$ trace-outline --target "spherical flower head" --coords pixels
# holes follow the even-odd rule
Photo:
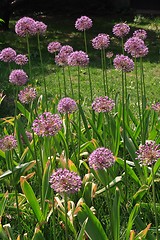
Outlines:
[[[100,49],[104,49],[108,48],[108,47],[110,43],[110,38],[108,34],[107,34],[102,33],[98,34],[98,36],[92,39],[92,44],[93,48],[98,50]]]
[[[92,21],[89,17],[85,16],[82,16],[76,20],[75,27],[77,30],[82,31],[89,29],[92,27]]]
[[[131,72],[134,68],[134,64],[133,60],[128,57],[129,56],[125,56],[122,54],[120,55],[116,55],[116,56],[113,61],[113,62],[115,69],[124,71],[125,72]]]
[[[73,52],[73,48],[71,46],[67,45],[63,46],[62,46],[59,52],[55,57],[55,61],[57,65],[62,66],[67,66],[68,64],[68,56]]]
[[[15,30],[16,34],[22,37],[26,37],[28,35],[35,35],[37,30],[36,27],[35,20],[31,19],[33,18],[28,17],[24,17],[20,19],[19,19],[16,24],[15,26]]]
[[[106,57],[109,59],[113,57],[113,52],[109,51],[107,52],[106,53]]]
[[[160,113],[160,102],[156,102],[158,103],[152,104],[152,109],[155,111]]]
[[[89,166],[95,170],[104,169],[110,168],[115,162],[115,160],[113,154],[109,149],[103,147],[99,147],[101,148],[98,148],[91,153],[88,159],[89,165]]]
[[[81,51],[75,51],[71,53],[68,57],[68,65],[71,66],[79,66],[84,67],[88,65],[89,63],[89,58],[87,54],[85,52]]]
[[[26,87],[26,88],[20,91],[18,95],[19,99],[21,103],[26,104],[31,103],[37,96],[36,89],[31,87]]]
[[[76,103],[75,100],[72,99],[68,97],[64,97],[66,98],[63,98],[59,101],[58,106],[58,112],[62,113],[63,114],[68,113],[72,113],[76,111],[77,109],[78,108]]]
[[[16,55],[16,51],[13,49],[9,47],[8,48],[4,48],[0,53],[0,61],[7,62],[11,62],[15,60]]]
[[[51,188],[53,188],[55,192],[65,194],[63,193],[69,194],[73,194],[77,192],[78,192],[81,187],[82,183],[80,176],[77,173],[69,171],[68,169],[62,169],[60,168],[51,175],[50,180]]]
[[[45,137],[43,136],[53,136],[55,135],[61,130],[62,126],[62,121],[58,114],[53,114],[49,112],[44,112],[44,113],[38,116],[34,121],[32,127],[33,131],[39,136]]]
[[[35,21],[36,33],[40,35],[44,35],[46,33],[47,29],[47,25],[40,21]]]
[[[135,30],[133,33],[133,37],[138,37],[143,40],[145,40],[147,37],[147,32],[143,29],[137,29],[139,30]]]
[[[60,43],[56,41],[54,42],[50,42],[47,47],[48,52],[52,53],[59,52],[62,46],[61,43]]]
[[[144,145],[140,145],[139,148],[139,150],[135,153],[137,154],[137,158],[135,159],[141,160],[139,161],[143,164],[141,165],[153,165],[160,157],[160,145],[155,143],[155,141],[149,140],[147,141],[146,141]]]
[[[114,24],[113,30],[113,34],[118,37],[122,38],[128,34],[130,30],[129,24],[128,26],[126,23],[120,23],[115,25]]]
[[[110,112],[113,108],[115,105],[114,101],[107,96],[103,97],[98,97],[93,101],[92,105],[92,109],[97,112],[99,113],[102,112]]]
[[[142,57],[143,57],[147,55],[148,53],[148,47],[145,45],[143,40],[138,37],[132,37],[130,38],[126,41],[124,45],[124,49],[127,53],[131,54],[132,57],[137,57],[135,58]]]
[[[6,136],[1,139],[0,140],[0,149],[3,151],[8,151],[16,148],[17,146],[17,141],[13,135],[8,135]]]
[[[21,66],[27,64],[28,63],[28,59],[26,55],[20,54],[18,54],[15,58],[15,62],[16,64]]]
[[[26,73],[21,69],[15,69],[17,70],[12,70],[12,71],[9,76],[9,82],[10,82],[15,85],[21,86],[25,84],[26,84],[26,83],[28,79],[28,77]]]

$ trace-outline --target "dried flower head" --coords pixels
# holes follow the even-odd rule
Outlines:
[[[71,53],[68,57],[68,65],[71,66],[79,66],[84,67],[88,65],[89,63],[89,58],[87,54],[85,52],[81,51],[75,51]]]
[[[89,166],[95,170],[102,169],[106,169],[112,166],[115,162],[115,160],[113,154],[109,149],[103,147],[99,147],[101,148],[98,148],[91,153],[88,159],[89,165]]]
[[[135,30],[133,33],[133,37],[138,37],[143,40],[145,40],[147,37],[147,32],[143,29],[137,29],[139,30]]]
[[[53,114],[49,112],[44,112],[44,113],[38,116],[34,121],[32,127],[33,131],[39,136],[53,136],[55,135],[61,130],[62,126],[62,121],[58,114]]]
[[[25,84],[26,84],[27,80],[28,80],[28,76],[27,75],[24,71],[20,69],[15,69],[17,70],[14,70],[10,73],[9,78],[9,82],[11,82],[11,83],[16,85],[21,86]]]
[[[129,25],[128,25],[125,23],[121,23],[114,25],[113,30],[113,34],[116,36],[121,38],[125,36],[129,33],[130,29]]]
[[[111,58],[113,57],[113,52],[109,51],[107,52],[106,53],[106,57],[110,59]]]
[[[132,57],[137,57],[135,58],[142,57],[143,57],[147,55],[148,53],[148,47],[145,45],[143,40],[138,37],[132,37],[130,38],[126,41],[124,45],[124,49],[127,53],[131,54]]]
[[[28,63],[28,59],[26,55],[20,54],[18,54],[15,58],[15,63],[18,65],[22,65],[20,66],[27,64]]]
[[[158,103],[152,104],[152,109],[155,111],[160,113],[160,102],[156,102]]]
[[[47,47],[48,51],[48,52],[52,53],[59,52],[62,46],[61,43],[60,43],[56,41],[54,42],[50,42]]]
[[[46,33],[47,29],[47,25],[40,21],[35,21],[36,32],[37,34],[44,35]]]
[[[61,113],[72,113],[77,110],[77,105],[75,101],[75,100],[72,99],[68,97],[64,97],[66,98],[63,98],[59,101],[58,106],[58,111]]]
[[[22,18],[18,20],[15,26],[15,30],[16,34],[22,37],[24,37],[28,35],[35,35],[37,30],[36,27],[35,20],[29,17],[22,17]]]
[[[4,48],[0,53],[0,61],[7,62],[11,62],[15,60],[16,55],[16,51],[10,47],[6,48]]]
[[[115,69],[124,71],[125,72],[131,72],[134,68],[134,63],[132,59],[131,59],[127,56],[125,56],[121,54],[122,55],[116,55],[116,56],[113,61],[113,62]]]
[[[146,141],[144,145],[140,145],[139,148],[139,150],[135,153],[137,154],[137,158],[142,164],[143,165],[151,165],[155,163],[160,157],[160,145],[158,144],[156,144],[156,142],[151,140],[147,140],[149,141]]]
[[[92,44],[93,48],[98,50],[100,49],[104,49],[108,48],[108,47],[110,43],[110,38],[108,34],[107,34],[102,33],[98,34],[98,36],[92,39]]]
[[[76,173],[75,172],[71,172],[67,169],[61,169],[61,168],[57,170],[51,175],[50,180],[51,188],[53,188],[55,192],[60,193],[75,194],[73,193],[78,192],[81,187],[82,183],[80,176]]]
[[[85,16],[82,16],[76,20],[75,27],[77,30],[82,31],[89,29],[92,27],[92,21],[89,17]]]
[[[93,101],[92,106],[93,110],[95,110],[97,112],[110,112],[113,108],[115,105],[114,101],[107,96],[103,97],[98,97]]]
[[[8,135],[0,139],[0,149],[3,151],[8,151],[16,148],[17,146],[17,141],[13,135]]]
[[[26,88],[20,91],[18,95],[20,102],[24,104],[27,104],[33,101],[37,96],[36,89],[31,87],[26,87]]]

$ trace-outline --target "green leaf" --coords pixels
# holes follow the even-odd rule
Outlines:
[[[100,222],[90,209],[85,203],[82,203],[81,208],[81,209],[78,213],[78,217],[80,224],[83,224],[86,219],[88,218],[88,222],[87,220],[85,231],[89,238],[93,240],[99,240],[97,239],[104,240],[108,240],[108,238]]]
[[[112,217],[112,228],[114,239],[115,240],[119,240],[120,238],[120,192],[118,188],[116,186],[114,201],[113,199],[112,213],[111,211]]]
[[[1,224],[1,220],[4,212],[8,197],[8,192],[6,192],[3,196],[2,200],[0,202],[0,222]]]
[[[98,131],[97,128],[93,122],[89,117],[88,120],[90,124],[93,129],[94,133],[96,134],[98,139],[99,139],[101,145],[103,146],[104,144],[102,137]]]
[[[88,222],[88,217],[83,223],[81,227],[80,233],[79,234],[77,238],[77,240],[83,240],[84,239],[83,235],[84,237],[84,234],[87,222]]]
[[[128,240],[130,235],[130,232],[131,230],[135,219],[138,214],[140,208],[140,204],[136,204],[130,214],[128,223],[126,231],[126,240]]]
[[[30,117],[30,113],[18,100],[17,102],[17,107],[26,118],[28,121]]]
[[[36,228],[35,231],[34,236],[33,234],[32,240],[45,240],[45,239],[40,229]]]
[[[146,192],[148,192],[149,188],[149,186],[147,185],[142,185],[136,193],[135,193],[133,197],[133,201],[134,203],[138,202],[142,199]]]
[[[5,240],[9,240],[3,228],[1,222],[0,224],[0,239]]]

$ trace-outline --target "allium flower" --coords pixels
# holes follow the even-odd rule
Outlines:
[[[3,151],[8,151],[16,148],[17,146],[17,141],[13,135],[8,135],[6,136],[1,139],[0,140],[0,149]]]
[[[38,116],[34,121],[32,127],[33,131],[39,136],[53,136],[55,135],[61,130],[62,126],[62,121],[58,114],[53,114],[49,112],[44,112],[44,113]]]
[[[58,106],[58,111],[61,113],[71,113],[77,110],[77,106],[76,102],[72,99],[68,97],[64,97],[66,98],[63,98],[59,101]]]
[[[0,61],[7,62],[11,62],[15,60],[16,55],[16,51],[13,49],[9,47],[8,48],[4,48],[0,53]]]
[[[135,30],[133,34],[133,37],[138,37],[143,40],[145,40],[147,37],[147,32],[143,29],[137,29],[139,30]]]
[[[89,165],[89,166],[95,170],[102,169],[106,169],[112,166],[115,162],[114,157],[112,153],[109,149],[103,147],[99,147],[101,148],[98,148],[91,153],[88,159]]]
[[[152,104],[152,109],[155,111],[160,113],[160,102],[156,102],[158,103]]]
[[[68,65],[71,66],[79,66],[83,67],[88,65],[89,63],[89,58],[87,54],[85,52],[81,51],[75,51],[71,53],[68,57]]]
[[[16,34],[22,37],[24,37],[28,35],[35,35],[37,30],[36,27],[35,20],[31,19],[33,18],[28,17],[24,17],[19,20],[17,22],[15,26],[15,30]]]
[[[61,47],[62,47],[61,43],[57,42],[50,42],[48,45],[47,50],[48,48],[48,52],[53,53],[60,51]]]
[[[59,52],[55,57],[55,61],[57,65],[61,66],[65,66],[68,65],[68,56],[73,52],[73,48],[71,46],[67,45],[66,45],[62,47],[61,48]]]
[[[157,161],[160,157],[160,145],[155,143],[155,141],[149,140],[147,141],[146,141],[144,145],[140,145],[139,148],[139,150],[135,153],[138,155],[136,159],[141,160],[139,161],[143,164],[141,165],[151,165]]]
[[[98,35],[98,36],[92,39],[92,45],[94,49],[105,49],[109,46],[110,42],[110,38],[108,34],[101,33],[99,34]]]
[[[116,36],[121,38],[125,36],[129,33],[130,29],[130,27],[125,23],[120,23],[115,25],[114,24],[113,30],[113,34]]]
[[[28,131],[25,132],[29,142],[33,141],[32,140],[32,133]],[[24,145],[26,143],[22,135],[20,135],[21,140]]]
[[[14,70],[10,73],[9,78],[9,82],[11,82],[11,83],[16,85],[21,86],[23,85],[27,82],[28,78],[27,74],[22,70],[21,69],[17,69],[15,70]]]
[[[75,194],[73,193],[78,192],[81,187],[82,183],[80,176],[75,173],[76,172],[71,172],[67,169],[62,169],[60,168],[51,175],[50,180],[51,188],[53,188],[55,192],[60,193]]]
[[[115,69],[124,71],[125,72],[131,72],[134,68],[134,63],[132,59],[131,59],[127,56],[125,56],[121,54],[122,55],[116,55],[116,56],[113,61],[113,62]]]
[[[47,29],[47,25],[40,21],[35,21],[36,32],[37,34],[44,35],[45,34]]]
[[[28,63],[28,59],[26,55],[20,54],[18,54],[15,58],[15,63],[18,65],[22,65],[20,66],[27,64]]]
[[[92,21],[89,17],[85,16],[82,16],[76,20],[75,27],[77,30],[82,31],[89,29],[92,27]]]
[[[111,58],[113,57],[113,52],[109,51],[107,52],[106,53],[106,57],[110,59]]]
[[[20,91],[18,95],[19,99],[21,103],[27,104],[31,102],[35,99],[37,95],[36,90],[35,88],[27,87],[26,88]]]
[[[148,49],[146,45],[145,45],[143,40],[138,37],[133,37],[129,38],[126,42],[125,41],[124,48],[126,52],[131,54],[132,58],[133,57],[139,58],[137,57],[143,57],[147,55],[148,53]]]
[[[93,101],[92,106],[93,110],[95,110],[97,112],[110,112],[113,108],[115,105],[114,101],[113,100],[108,98],[108,96],[104,96],[106,97],[98,97]]]

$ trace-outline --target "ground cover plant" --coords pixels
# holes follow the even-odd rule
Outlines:
[[[158,47],[159,36],[158,21],[150,21],[138,15],[130,24],[123,21],[116,22],[112,21],[106,25],[98,19],[93,19],[87,16],[81,16],[73,21],[70,29],[63,26],[60,30],[58,23],[63,19],[56,19],[54,28],[49,24],[51,19],[39,18],[23,17],[14,20],[11,25],[15,32],[10,32],[2,35],[0,56],[1,64],[1,116],[0,127],[1,131],[0,146],[1,189],[0,200],[0,238],[5,239],[85,239],[100,240],[107,239],[112,240],[127,239],[159,239],[160,206],[159,201],[160,130],[159,115],[160,111],[159,92],[159,72]],[[66,20],[65,24],[69,26],[70,21]],[[102,31],[93,25],[101,26]]]

